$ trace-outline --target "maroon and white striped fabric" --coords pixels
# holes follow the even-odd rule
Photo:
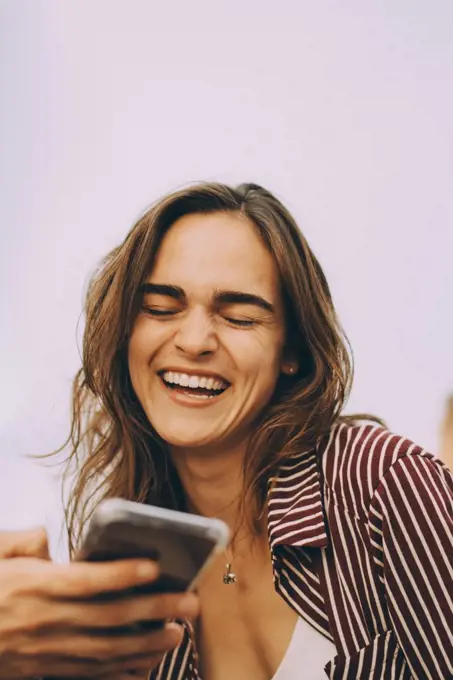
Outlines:
[[[409,441],[370,424],[358,425],[338,424],[315,451],[302,452],[282,466],[277,477],[271,482],[268,503],[270,549],[273,562],[276,589],[292,608],[322,634],[334,642],[338,653],[325,667],[326,676],[332,680],[447,680],[453,677],[453,474],[438,460]],[[185,634],[181,645],[166,657],[150,676],[152,680],[200,680],[192,628],[185,623]]]

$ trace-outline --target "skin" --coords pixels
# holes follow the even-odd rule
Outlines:
[[[111,636],[106,631],[110,626],[132,623],[144,618],[171,618],[181,614],[183,608],[190,617],[197,615],[198,605],[194,596],[182,595],[136,597],[101,603],[93,599],[108,590],[120,592],[127,588],[154,581],[158,573],[157,565],[147,560],[127,560],[103,564],[76,563],[68,565],[58,565],[50,562],[46,534],[42,529],[34,531],[0,533],[0,678],[11,680],[41,676],[105,678],[120,680],[133,677],[131,671],[144,675],[145,671],[159,663],[165,652],[178,644],[181,638],[180,626],[168,625],[166,630],[134,636]]]
[[[129,344],[129,366],[133,387],[153,427],[169,445],[170,453],[183,485],[190,509],[202,515],[220,517],[228,523],[235,538],[233,550],[235,571],[242,571],[240,586],[225,587],[222,581],[226,559],[223,554],[204,578],[198,590],[202,611],[197,638],[203,677],[212,680],[231,678],[269,678],[276,669],[285,651],[295,625],[296,615],[274,591],[269,549],[265,529],[258,535],[249,534],[247,519],[239,514],[239,500],[243,491],[241,471],[248,441],[258,416],[272,396],[279,376],[298,369],[285,344],[283,304],[276,265],[253,224],[237,214],[216,213],[208,215],[188,215],[179,219],[165,236],[148,280],[150,292],[144,293],[142,310],[135,324]],[[177,370],[191,374],[213,374],[222,376],[231,385],[219,398],[202,404],[173,398],[172,393],[163,383],[159,374],[164,370]],[[256,295],[272,306],[273,312],[255,304],[236,302],[219,303],[225,290]],[[178,288],[178,295],[162,294],[161,285]],[[247,508],[252,516],[254,508]]]

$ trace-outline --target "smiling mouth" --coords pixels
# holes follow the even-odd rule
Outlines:
[[[191,376],[170,371],[163,371],[158,374],[164,386],[176,395],[178,394],[200,400],[211,400],[223,394],[231,385],[224,380],[205,376]]]

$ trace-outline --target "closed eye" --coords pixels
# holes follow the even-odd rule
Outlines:
[[[147,314],[154,317],[167,318],[172,317],[179,313],[180,310],[176,309],[166,309],[156,308],[144,306],[143,311]],[[224,316],[223,319],[233,326],[245,328],[254,326],[258,323],[254,320],[237,319],[229,317]]]
[[[256,325],[257,321],[251,320],[235,319],[227,317],[224,317],[227,322],[240,327],[250,327],[254,325]]]
[[[168,317],[173,316],[178,313],[179,310],[158,309],[144,306],[143,311],[147,314],[157,317]]]

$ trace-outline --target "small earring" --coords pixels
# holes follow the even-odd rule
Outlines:
[[[295,369],[294,366],[290,366],[288,369],[288,370],[291,375],[294,374]]]

